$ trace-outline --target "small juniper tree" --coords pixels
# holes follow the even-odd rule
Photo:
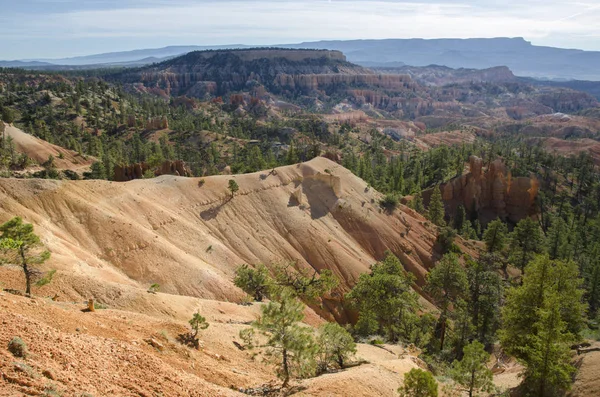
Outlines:
[[[237,193],[239,190],[239,186],[235,180],[231,179],[230,179],[228,183],[228,189],[230,190],[231,194],[231,198],[233,198],[236,192]]]
[[[417,368],[414,368],[404,375],[404,385],[398,389],[398,391],[402,397],[438,397],[438,385],[431,373]]]
[[[26,294],[31,295],[31,282],[42,273],[33,266],[44,263],[50,256],[50,252],[44,249],[39,237],[33,233],[33,225],[24,223],[20,217],[16,217],[0,226],[0,241],[4,241],[1,245],[9,249],[4,249],[7,253],[5,260],[14,262],[20,265],[24,273],[26,280]]]

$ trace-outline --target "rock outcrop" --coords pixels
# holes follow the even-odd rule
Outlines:
[[[124,182],[136,179],[142,179],[144,175],[151,168],[146,162],[142,162],[124,166],[115,165],[114,170],[114,181],[120,182]],[[172,161],[167,160],[160,165],[154,172],[154,176],[167,175],[171,175],[191,177],[193,173],[189,170],[184,162],[180,160]]]
[[[491,163],[485,171],[482,159],[472,155],[469,160],[470,164],[470,172],[453,179],[441,186],[442,196],[448,215],[452,216],[459,205],[463,205],[468,213],[476,214],[484,225],[497,217],[515,223],[528,216],[536,214],[535,201],[538,193],[539,183],[536,178],[524,177],[513,178],[502,160],[498,159]],[[431,194],[431,190],[424,194],[425,202],[429,201]]]

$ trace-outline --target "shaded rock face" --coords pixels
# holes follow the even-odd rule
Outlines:
[[[516,223],[526,217],[536,213],[535,202],[539,188],[539,183],[536,178],[522,177],[513,178],[501,159],[496,160],[489,165],[487,172],[483,168],[483,162],[481,158],[472,155],[470,159],[470,172],[453,179],[447,183],[440,186],[447,213],[450,217],[454,215],[458,206],[463,205],[468,214],[478,217],[484,225],[496,218]],[[424,198],[427,203],[431,195],[431,190],[424,193]]]
[[[116,165],[114,168],[114,181],[120,182],[124,182],[136,179],[142,179],[145,172],[152,168],[145,162],[124,166],[120,166]],[[167,160],[161,164],[161,166],[156,169],[154,173],[155,176],[166,175],[171,175],[191,177],[193,173],[189,170],[184,162],[180,160],[172,161]]]

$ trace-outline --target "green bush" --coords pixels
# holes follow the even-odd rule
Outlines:
[[[410,397],[438,397],[438,385],[431,373],[415,368],[414,368],[404,375],[404,386],[399,388],[398,391],[401,396]]]

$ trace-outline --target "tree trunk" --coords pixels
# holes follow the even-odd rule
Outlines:
[[[446,329],[446,320],[445,315],[441,323],[441,327],[440,346],[440,351],[443,351],[445,337]]]
[[[287,354],[287,350],[283,349],[282,353],[283,359],[283,379],[284,381],[282,387],[284,388],[288,386],[290,376],[289,375],[288,361]]]
[[[475,371],[472,371],[470,384],[469,387],[469,397],[472,397],[475,380]]]
[[[25,292],[27,296],[31,296],[31,273],[28,267],[27,261],[25,257],[25,253],[22,247],[20,249],[20,254],[22,261],[22,267],[25,275],[26,281],[26,290]]]

